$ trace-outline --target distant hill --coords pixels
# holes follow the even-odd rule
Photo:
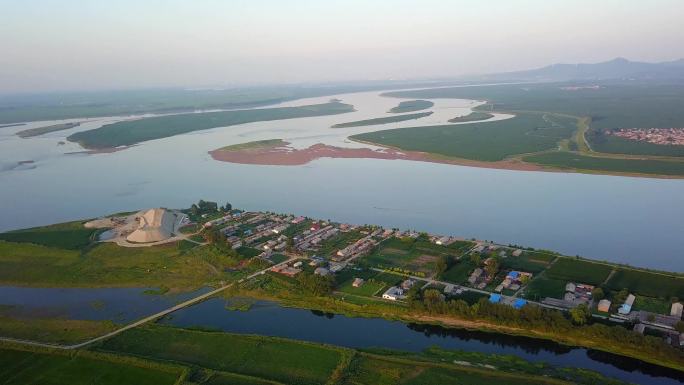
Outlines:
[[[627,79],[646,80],[650,79],[659,80],[673,79],[684,80],[684,59],[668,62],[652,63],[631,61],[623,57],[604,62],[591,64],[555,64],[536,69],[487,75],[482,77],[488,80],[509,80],[532,81],[555,81],[588,80]]]

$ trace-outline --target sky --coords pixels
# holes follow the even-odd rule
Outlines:
[[[269,84],[372,80],[441,78],[535,68],[554,63],[597,62],[619,57],[642,61],[667,61],[684,57],[684,32],[681,28],[684,1],[678,0],[491,0],[487,1],[429,0],[349,0],[345,1],[265,0],[115,0],[0,0],[0,93],[164,87],[216,87]]]

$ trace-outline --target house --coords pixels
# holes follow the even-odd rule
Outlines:
[[[512,252],[512,256],[517,257],[521,255],[523,251],[520,249],[516,249],[516,250]]]
[[[501,301],[502,297],[500,294],[496,294],[492,293],[489,298],[489,302],[494,303],[498,303]]]
[[[513,306],[515,309],[519,309],[526,305],[527,303],[527,301],[523,299],[519,298],[514,301]]]
[[[323,267],[319,267],[314,270],[314,274],[324,276],[326,276],[331,273],[330,272],[329,270]]]
[[[627,298],[623,304],[622,304],[618,310],[618,313],[621,314],[625,315],[630,313],[631,312],[631,308],[634,302],[635,298],[634,294],[629,294]]]
[[[304,217],[300,216],[296,218],[291,221],[292,224],[298,224],[304,221],[305,219]]]
[[[603,299],[599,301],[598,306],[598,311],[605,312],[609,312],[611,304],[611,301],[606,299]]]
[[[684,305],[683,304],[679,302],[676,302],[672,304],[671,309],[671,316],[675,316],[681,318],[684,309]]]
[[[474,285],[481,275],[482,275],[483,271],[481,268],[476,268],[473,272],[468,279],[468,282],[472,285]]]
[[[394,301],[405,298],[403,290],[399,287],[393,286],[388,289],[382,296],[385,299]]]
[[[364,279],[360,278],[356,277],[358,278],[355,278],[352,284],[353,287],[357,288],[361,287],[364,283],[365,282]]]
[[[412,288],[415,283],[415,281],[411,279],[407,279],[401,283],[401,289],[407,291]]]
[[[293,266],[293,267],[297,268],[301,266],[302,266],[303,262],[302,261],[298,261],[294,263]]]

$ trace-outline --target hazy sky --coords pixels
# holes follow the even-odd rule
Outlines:
[[[280,83],[375,79],[441,77],[532,68],[558,62],[597,62],[620,56],[643,61],[663,61],[684,57],[684,31],[681,26],[684,4],[683,0],[533,0],[469,1],[429,0],[415,1],[393,0],[376,1],[198,0],[130,0],[0,0],[0,92],[172,86],[219,86],[258,83]]]

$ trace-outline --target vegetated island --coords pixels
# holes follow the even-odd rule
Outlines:
[[[284,107],[183,114],[161,116],[121,122],[105,125],[96,129],[83,131],[70,135],[67,139],[73,142],[77,142],[87,149],[102,149],[133,145],[141,142],[168,137],[195,131],[261,121],[267,121],[338,114],[355,111],[352,105],[336,102],[329,102],[321,104],[292,107]]]
[[[398,106],[392,108],[387,112],[394,113],[401,113],[418,111],[430,108],[434,106],[433,102],[426,100],[410,100],[408,101],[403,101],[398,104]]]
[[[71,123],[64,123],[46,126],[34,128],[19,131],[15,134],[22,138],[26,138],[33,137],[53,132],[70,129],[79,126],[81,122],[73,122]]]
[[[5,128],[19,126],[26,125],[26,123],[13,123],[11,124],[0,124],[0,128]]]
[[[684,130],[684,115],[679,107],[684,100],[684,86],[676,84],[647,84],[619,81],[606,81],[586,87],[582,84],[570,83],[518,84],[413,90],[389,92],[382,95],[403,98],[450,98],[486,100],[487,104],[475,108],[475,112],[486,113],[496,112],[514,114],[514,118],[499,124],[495,122],[474,122],[469,124],[406,128],[370,133],[356,139],[379,145],[395,147],[406,151],[415,150],[453,158],[498,162],[504,159],[525,163],[533,163],[550,171],[565,171],[649,177],[684,178],[684,145],[679,144],[679,136]],[[494,143],[484,140],[485,132]],[[649,140],[638,139],[647,136]]]
[[[343,123],[336,124],[330,127],[333,128],[342,128],[363,126],[376,125],[380,125],[399,122],[410,120],[415,120],[432,115],[434,113],[431,111],[418,113],[392,116],[368,119]]]
[[[448,122],[453,123],[473,122],[478,121],[486,120],[495,116],[490,113],[485,112],[473,111],[467,115],[456,117],[448,120]]]
[[[425,152],[413,151],[408,151],[392,148],[373,149],[367,148],[345,148],[319,143],[315,144],[303,149],[291,148],[289,142],[277,139],[243,143],[224,147],[209,152],[213,159],[226,162],[242,164],[275,165],[283,165],[288,166],[303,165],[320,158],[373,159],[400,160],[406,160],[450,164],[466,165],[476,167],[484,167],[533,171],[544,169],[533,164],[511,161],[503,161],[494,163],[471,160],[453,159],[433,155]]]
[[[226,288],[231,296],[276,300],[292,306],[354,316],[377,317],[540,338],[624,355],[684,372],[684,351],[667,342],[684,330],[679,299],[684,297],[684,276],[676,273],[655,271],[567,256],[549,251],[434,234],[332,222],[292,215],[263,212],[246,212],[202,200],[182,212],[188,218],[178,232],[185,238],[179,241],[170,233],[167,244],[125,245],[98,239],[103,230],[127,231],[129,212],[87,222],[80,221],[0,233],[0,280],[1,284],[41,287],[159,287],[162,292],[213,285]],[[186,343],[198,343],[204,335],[153,326],[129,330],[104,342],[105,350],[144,356],[170,353],[174,348],[161,346],[185,335]],[[30,318],[16,323],[10,308],[0,328],[5,336],[44,338],[47,329],[51,341],[97,335],[117,326],[90,322],[65,324]],[[206,339],[233,338],[221,333],[210,333]],[[257,345],[274,347],[281,339],[250,338],[276,343]],[[153,231],[142,222],[137,231]],[[289,367],[276,365],[271,372]],[[188,357],[186,347],[177,351]],[[296,360],[310,366],[309,360]],[[160,335],[158,340],[148,334]]]

